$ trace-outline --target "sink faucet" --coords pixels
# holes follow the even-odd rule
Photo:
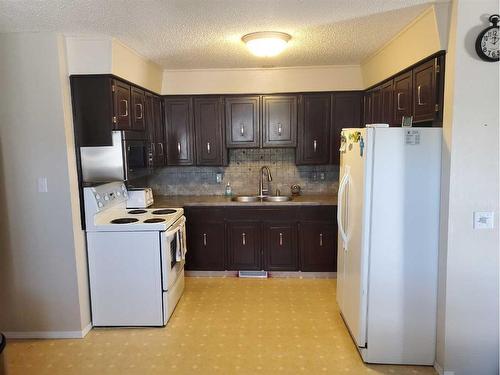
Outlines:
[[[259,197],[263,197],[269,194],[269,188],[270,190],[269,184],[272,180],[272,176],[269,167],[265,166],[263,166],[260,171],[260,176],[259,193]],[[265,172],[267,175],[267,188],[264,188],[264,176]]]

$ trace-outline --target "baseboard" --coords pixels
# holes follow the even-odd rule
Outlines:
[[[433,366],[436,371],[439,375],[455,375],[455,372],[453,371],[445,371],[442,367],[441,365],[436,362],[434,362],[434,366]]]
[[[21,332],[23,331],[4,332],[4,335],[9,339],[71,339],[84,338],[92,328],[92,324],[90,322],[83,330],[79,331],[31,331]]]
[[[290,271],[269,271],[268,276],[270,278],[316,278],[314,279],[323,278],[337,278],[337,272],[312,272]],[[185,276],[188,277],[238,277],[238,271],[185,271]]]

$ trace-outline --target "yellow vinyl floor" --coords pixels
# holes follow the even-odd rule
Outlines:
[[[51,374],[302,374],[435,374],[433,367],[412,366],[364,365],[340,316],[335,300],[335,279],[264,279],[212,278],[187,278],[185,292],[166,328],[138,329],[94,329],[84,339],[58,340],[12,340],[8,342],[4,360],[8,375]]]

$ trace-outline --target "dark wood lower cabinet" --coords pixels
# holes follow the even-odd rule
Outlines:
[[[263,250],[265,269],[269,271],[294,271],[298,270],[297,235],[297,227],[295,223],[264,223],[264,246]]]
[[[187,235],[188,251],[186,255],[186,269],[191,270],[206,270],[221,271],[225,270],[225,224],[222,222],[198,222],[188,222],[187,227]]]
[[[261,225],[257,222],[234,222],[228,224],[228,262],[227,266],[229,270],[262,270],[261,241]]]
[[[299,224],[299,229],[301,261],[301,271],[332,272],[336,271],[337,245],[337,229],[335,224],[331,222],[303,222]]]
[[[249,270],[327,272],[336,271],[337,231],[336,220],[336,206],[286,206],[269,208],[231,207],[188,207],[185,211],[187,222],[187,240],[188,250],[186,262],[186,270],[214,271],[227,270]]]

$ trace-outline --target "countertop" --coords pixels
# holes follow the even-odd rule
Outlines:
[[[182,195],[176,196],[154,195],[154,204],[149,208],[163,208],[168,207],[172,208],[177,207],[199,207],[222,206],[227,206],[244,207],[251,206],[255,207],[264,206],[337,206],[337,194],[318,194],[316,195],[304,195],[293,197],[292,201],[282,202],[256,202],[244,203],[231,201],[231,197],[222,196],[206,195],[196,196],[192,195],[180,196]]]

